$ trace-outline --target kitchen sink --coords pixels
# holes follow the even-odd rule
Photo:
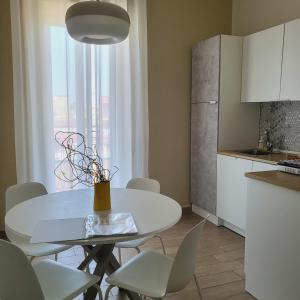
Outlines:
[[[241,153],[251,155],[267,155],[273,153],[271,152],[260,149],[246,149],[248,150],[244,150],[238,151]]]

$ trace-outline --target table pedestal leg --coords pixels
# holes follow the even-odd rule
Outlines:
[[[84,250],[87,252],[87,256],[80,265],[77,269],[84,270],[89,263],[94,260],[96,262],[96,266],[93,274],[100,277],[99,285],[101,285],[102,280],[105,273],[108,275],[112,273],[120,267],[120,265],[117,260],[112,253],[114,248],[114,244],[106,244],[108,245],[83,246]],[[94,300],[97,295],[97,289],[94,287],[90,287],[84,295],[84,300]],[[130,300],[138,300],[142,298],[135,293],[125,290]]]

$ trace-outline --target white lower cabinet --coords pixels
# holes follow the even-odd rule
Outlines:
[[[277,170],[277,165],[273,165],[265,163],[264,163],[253,161],[252,171],[255,172],[260,172],[264,171]]]
[[[257,172],[277,169],[276,165],[267,164],[239,158],[218,154],[217,161],[217,217],[234,226],[230,228],[235,231],[234,227],[241,230],[235,230],[240,233],[246,231],[246,218],[247,196],[247,178],[245,177],[245,173],[250,172]]]
[[[247,193],[246,186],[246,178],[244,174],[252,171],[252,161],[228,156],[218,155],[217,164],[217,216],[222,219],[243,230],[245,230],[246,224],[246,197]]]

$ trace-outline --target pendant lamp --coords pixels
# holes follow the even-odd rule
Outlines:
[[[80,42],[91,44],[100,44],[98,45],[119,43],[122,41],[128,36],[130,24],[130,19],[126,10],[119,6],[111,3],[99,1],[82,1],[84,2],[79,2],[69,7],[66,13],[65,21],[68,33],[71,37]]]

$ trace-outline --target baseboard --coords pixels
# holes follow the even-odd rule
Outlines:
[[[193,204],[192,205],[192,212],[193,212],[199,215],[204,218],[208,216],[206,215],[209,215],[208,220],[209,221],[214,224],[218,226],[220,226],[219,218],[218,217],[203,209]]]
[[[4,240],[8,240],[8,239],[4,230],[0,230],[0,239]]]
[[[183,206],[182,208],[182,212],[185,213],[191,213],[192,211],[192,207],[190,206]]]
[[[246,232],[240,228],[218,217],[199,207],[193,204],[192,207],[192,211],[202,217],[207,217],[205,216],[209,215],[208,220],[209,221],[214,224],[218,226],[223,226],[231,230],[244,237],[245,237]]]
[[[222,226],[226,227],[227,228],[244,237],[245,237],[246,233],[245,230],[242,229],[226,221],[219,218],[219,225]]]

